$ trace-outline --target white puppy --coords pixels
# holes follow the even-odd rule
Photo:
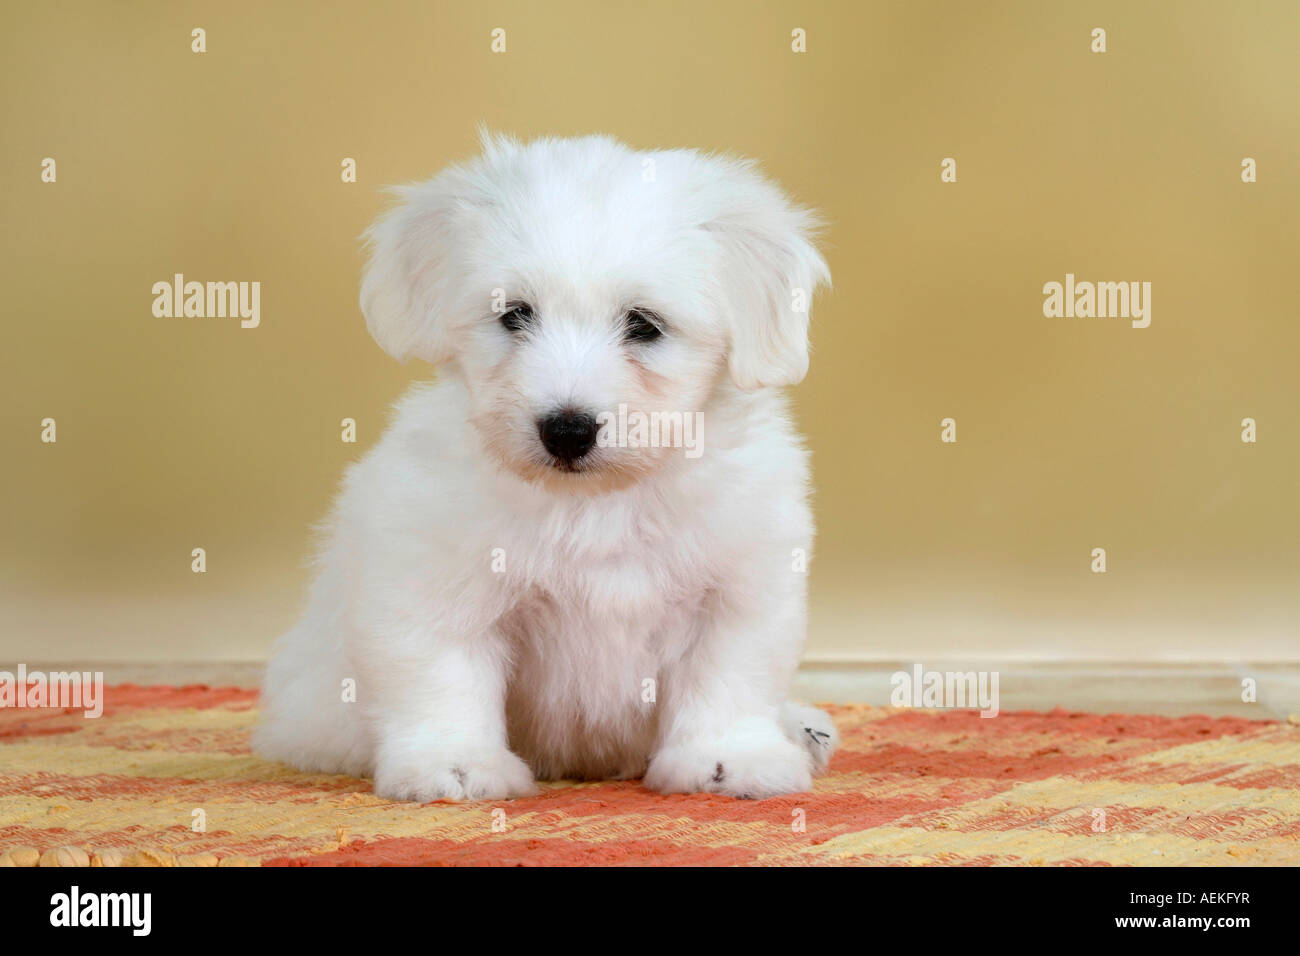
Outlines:
[[[786,700],[805,637],[805,564],[812,541],[807,459],[778,386],[800,382],[808,368],[808,304],[829,271],[811,241],[815,217],[793,205],[749,163],[685,150],[636,152],[605,136],[521,143],[485,134],[482,156],[399,193],[400,203],[373,226],[360,300],[373,338],[394,357],[419,357],[441,367],[437,384],[416,387],[401,401],[387,434],[345,477],[304,619],[278,641],[265,680],[256,752],[306,770],[371,775],[378,795],[411,800],[502,798],[534,792],[534,778],[637,778],[662,793],[704,791],[754,798],[808,790],[837,742],[827,714]],[[659,412],[701,426],[693,453],[676,437],[603,427],[621,409],[624,422]]]

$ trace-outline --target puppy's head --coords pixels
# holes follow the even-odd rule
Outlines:
[[[612,417],[695,415],[725,377],[744,390],[798,383],[807,371],[809,307],[816,288],[829,279],[828,268],[812,243],[816,219],[791,203],[748,162],[680,150],[639,153],[603,136],[527,143],[485,135],[483,154],[468,164],[449,168],[428,182],[396,190],[401,201],[367,231],[371,255],[362,282],[361,304],[375,341],[396,358],[416,357],[459,370],[470,396],[471,420],[489,453],[503,466],[528,479],[580,491],[599,491],[635,480],[683,450],[668,443],[604,441]]]

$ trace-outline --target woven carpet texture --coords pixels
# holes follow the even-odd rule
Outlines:
[[[1019,712],[984,720],[975,712],[831,706],[843,745],[812,793],[751,802],[709,795],[660,796],[633,782],[543,784],[539,797],[497,802],[404,804],[377,798],[365,779],[302,774],[252,756],[248,740],[256,719],[256,691],[235,688],[114,686],[108,689],[104,715],[94,720],[72,710],[0,709],[0,865],[324,866],[367,865],[1290,865],[1300,863],[1300,725],[1226,718]]]

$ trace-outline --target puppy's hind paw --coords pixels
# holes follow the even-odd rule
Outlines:
[[[501,799],[535,795],[538,791],[531,772],[524,762],[508,749],[475,753],[447,754],[432,754],[421,760],[397,760],[381,757],[375,776],[374,792],[378,796],[390,799],[425,803],[439,800],[470,801]]]

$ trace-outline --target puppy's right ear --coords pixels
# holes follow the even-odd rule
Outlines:
[[[392,189],[400,202],[382,216],[364,233],[369,255],[362,279],[360,301],[370,334],[385,351],[401,361],[413,356],[438,365],[450,358],[450,336],[447,329],[448,258],[452,248],[451,237],[460,202],[461,172],[453,168],[422,184]]]

